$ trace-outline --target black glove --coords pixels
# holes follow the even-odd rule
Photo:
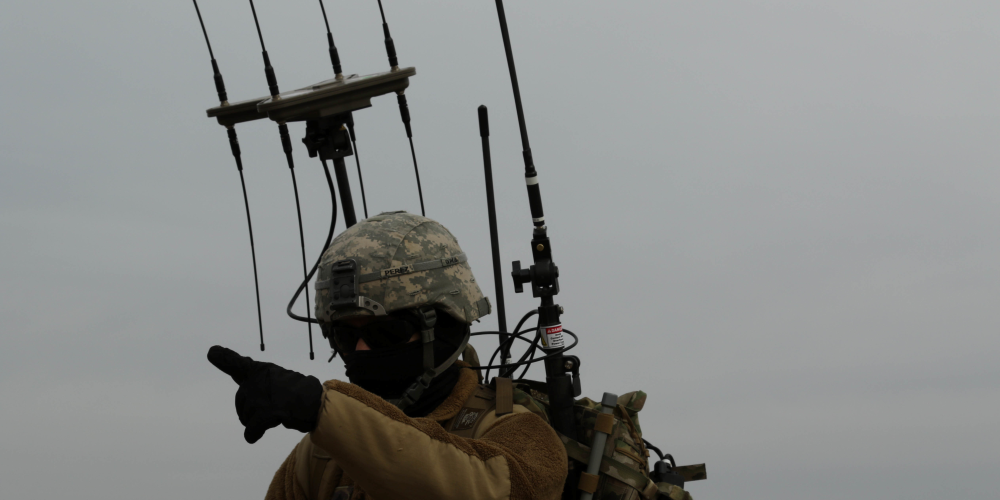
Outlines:
[[[208,352],[208,360],[216,367],[230,376],[239,386],[235,400],[237,413],[241,423],[246,427],[244,434],[246,441],[252,444],[259,440],[267,430],[282,424],[287,428],[310,433],[316,426],[322,399],[323,388],[318,379],[268,363],[255,361],[222,346],[212,346]]]

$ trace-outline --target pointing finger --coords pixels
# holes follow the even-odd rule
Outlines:
[[[242,384],[248,374],[249,364],[253,362],[248,358],[241,356],[237,353],[227,348],[216,345],[210,348],[207,356],[209,361],[218,369],[231,376],[234,381],[238,384]]]

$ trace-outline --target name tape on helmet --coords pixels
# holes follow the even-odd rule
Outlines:
[[[397,267],[393,268],[385,269],[381,271],[381,278],[387,278],[400,275],[407,274],[411,273],[411,266],[407,265]]]
[[[464,252],[455,256],[408,265],[404,265],[392,268],[385,269],[379,272],[369,273],[358,276],[357,281],[358,284],[405,275],[411,273],[430,270],[447,267],[458,264],[467,262],[467,256]],[[318,280],[315,284],[315,290],[321,290],[332,287],[333,282],[332,278],[325,280]]]
[[[382,270],[378,272],[363,274],[359,276],[358,282],[363,283],[400,276],[417,272],[426,271],[450,266],[467,262],[467,256],[464,252],[454,256],[431,261],[427,261],[418,263],[399,266]]]

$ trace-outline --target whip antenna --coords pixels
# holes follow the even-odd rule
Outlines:
[[[525,175],[529,196],[529,201],[533,222],[536,227],[544,227],[544,215],[537,180],[537,173],[534,166],[526,126],[515,66],[513,58],[506,18],[502,0],[496,0],[498,15],[513,92],[521,139],[525,169]]]
[[[319,0],[320,5],[327,31],[328,48],[332,66],[335,74],[336,80],[341,81],[343,77],[340,59],[330,28],[323,0]]]
[[[253,0],[249,0],[261,46],[263,59],[265,68],[265,73],[270,93],[272,97],[277,97],[280,92],[279,91],[278,86],[273,68],[271,65],[268,54],[266,50],[254,5]]]
[[[312,274],[307,271],[307,265],[305,249],[304,234],[299,197],[297,189],[297,183],[294,168],[294,163],[291,154],[292,148],[287,126],[284,122],[279,125],[279,132],[293,182],[293,189],[295,196],[296,207],[300,237],[300,244],[304,279],[307,283]],[[310,360],[314,360],[314,355],[312,333],[312,323],[308,321],[307,325],[309,337],[310,355]],[[308,287],[306,287],[306,302],[307,316],[311,318],[310,303]]]
[[[305,248],[304,235],[299,194],[297,188],[294,160],[292,155],[293,149],[287,125],[284,121],[278,121],[279,137],[289,170],[292,178],[300,240],[302,266],[304,278],[307,282],[310,276],[308,267]],[[260,26],[254,5],[253,0],[249,0],[261,46],[265,70],[265,75],[272,98],[277,99],[280,93],[275,74],[265,47]],[[313,344],[312,322],[307,322],[309,345],[309,354],[310,360],[315,359]],[[307,317],[311,318],[311,311],[308,305],[310,300],[308,287],[306,287]]]
[[[241,152],[234,125],[226,125],[227,133],[231,148],[240,177],[248,223],[253,265],[259,329],[261,351],[265,350],[263,335],[259,288],[259,284],[251,219],[241,157]],[[229,106],[228,100],[223,79],[213,53],[201,13],[196,0],[193,1],[210,55],[214,80],[221,106]]]
[[[364,215],[367,220],[368,217],[367,206],[362,174],[361,171],[359,153],[356,144],[356,136],[353,122],[349,122],[347,125],[350,138],[353,146],[359,180],[359,186],[361,191]]]
[[[344,81],[341,64],[338,52],[334,42],[323,0],[319,0],[323,17],[327,32],[327,37],[330,57],[335,75],[335,80],[339,82]],[[368,216],[366,198],[360,164],[360,158],[357,149],[353,121],[347,124],[350,137],[354,151],[362,198],[364,214],[366,219]]]
[[[532,220],[534,227],[531,247],[534,264],[528,269],[521,269],[519,260],[513,263],[512,276],[516,293],[522,293],[524,284],[530,284],[533,297],[541,299],[538,311],[541,346],[546,352],[545,360],[546,382],[550,403],[550,420],[555,430],[572,439],[576,439],[575,417],[573,411],[573,397],[580,394],[579,359],[574,356],[563,356],[566,349],[561,321],[562,307],[554,303],[554,298],[559,292],[559,270],[553,261],[551,245],[547,233],[536,169],[533,163],[525,122],[505,13],[502,0],[496,0],[498,16],[515,102],[522,144],[526,183]],[[571,474],[567,484],[575,485]]]
[[[410,116],[406,97],[403,90],[397,91],[397,101],[399,105],[402,120],[405,128],[411,151],[412,162],[413,162],[421,210],[421,215],[426,216],[419,173],[412,136],[412,129],[410,123]],[[381,0],[378,0],[385,40],[385,45],[391,72],[399,71],[398,61],[393,40],[390,34],[389,28],[385,18],[384,11]]]
[[[501,349],[501,364],[506,365],[511,362],[510,347],[508,340],[503,289],[502,269],[500,261],[499,246],[491,158],[489,140],[488,112],[486,105],[480,105],[478,109],[479,127],[483,151],[484,170],[486,185],[487,203],[492,254],[499,330],[499,338]]]
[[[251,245],[255,284],[256,299],[258,312],[258,318],[260,337],[260,350],[265,351],[265,345],[263,340],[262,323],[258,276],[256,264],[255,249],[249,208],[247,195],[241,160],[239,158],[239,147],[234,128],[229,128],[228,130],[232,147],[235,151],[237,162],[245,204]]]
[[[397,71],[399,67],[393,40],[390,34],[389,28],[387,24],[381,0],[378,0],[378,4],[382,21],[382,25],[385,38],[385,46],[391,71]]]
[[[213,52],[201,14],[196,0],[193,0],[206,43],[210,54],[212,68],[213,68],[213,75],[220,103],[223,106],[228,105],[228,99],[223,79]]]

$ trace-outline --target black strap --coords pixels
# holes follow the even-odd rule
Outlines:
[[[416,402],[430,385],[431,380],[441,374],[451,366],[465,350],[471,336],[471,332],[467,332],[454,353],[440,365],[430,370],[426,371],[407,389],[399,400],[390,400],[389,402],[395,405],[402,410]]]

